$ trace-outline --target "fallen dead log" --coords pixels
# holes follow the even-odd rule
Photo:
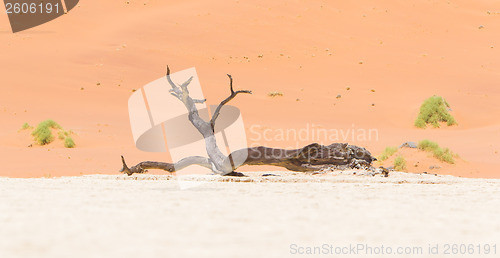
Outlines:
[[[290,150],[260,146],[236,151],[230,154],[228,158],[232,160],[238,156],[243,155],[247,156],[246,160],[240,165],[269,165],[283,167],[289,170],[303,172],[312,171],[316,171],[326,167],[336,166],[340,168],[370,168],[373,161],[376,160],[369,151],[364,148],[344,143],[335,143],[326,146],[314,143],[299,149]],[[149,169],[158,169],[170,172],[178,171],[188,166],[197,165],[211,169],[212,166],[208,158],[195,156],[186,158],[174,163],[150,161],[143,161],[131,167],[128,167],[122,155],[122,163],[123,167],[121,172],[131,175],[135,173],[144,173]],[[239,167],[233,167],[232,172],[234,172]]]

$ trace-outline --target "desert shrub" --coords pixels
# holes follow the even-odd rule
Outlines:
[[[30,126],[26,121],[22,126],[21,130],[31,129],[34,127]]]
[[[63,140],[67,137],[71,135],[72,135],[76,134],[71,130],[67,131],[65,130],[60,130],[58,133],[58,138],[62,140]]]
[[[68,136],[65,138],[64,145],[67,148],[74,148],[75,146],[75,144],[72,138],[73,137]]]
[[[398,148],[396,147],[388,146],[390,147],[386,147],[382,153],[377,159],[380,161],[384,161],[386,160],[395,153],[397,152]]]
[[[439,144],[435,142],[425,139],[418,143],[418,148],[425,151],[433,151],[438,148],[439,148]]]
[[[58,138],[62,140],[64,140],[66,136],[66,132],[64,131],[59,131],[58,134]]]
[[[43,128],[37,128],[37,130],[32,133],[32,134],[37,142],[39,143],[37,144],[43,145],[48,144],[54,140],[54,138],[50,129],[51,128],[45,127],[41,127]]]
[[[54,136],[52,134],[51,129],[61,129],[61,126],[52,120],[49,119],[41,122],[32,133],[34,137],[35,141],[37,141],[39,145],[44,145],[49,143],[53,141],[54,140]]]
[[[426,128],[427,124],[431,124],[432,126],[436,128],[440,127],[439,122],[446,122],[448,126],[456,125],[457,124],[455,120],[447,110],[450,107],[447,101],[443,98],[439,96],[434,95],[424,101],[420,108],[419,114],[414,124],[417,128]]]
[[[438,148],[433,152],[434,156],[435,157],[440,160],[448,163],[453,164],[455,163],[454,156],[454,155],[448,148],[442,149],[443,148]]]
[[[426,123],[423,119],[419,118],[416,119],[418,120],[416,120],[414,125],[419,128],[426,128],[427,124]]]
[[[50,119],[43,121],[38,124],[37,128],[45,127],[48,128],[58,129],[62,129],[62,128],[59,124],[54,121]]]
[[[57,134],[59,140],[64,140],[64,146],[68,148],[73,148],[75,145],[74,140],[69,136],[75,133],[72,130],[66,131],[57,123],[54,121],[49,119],[39,123],[37,127],[33,130],[32,135],[37,143],[41,145],[45,145],[50,143],[54,140],[54,136],[52,133],[52,129],[57,129]],[[28,123],[25,123],[22,128],[25,129],[32,128]]]
[[[405,171],[406,169],[406,161],[403,156],[398,156],[394,161],[394,169],[398,171]]]
[[[273,92],[269,92],[267,95],[271,97],[282,96],[283,96],[283,93],[278,91],[271,91]]]
[[[458,156],[452,152],[449,148],[445,148],[445,149],[441,148],[438,143],[428,140],[423,140],[419,142],[418,147],[419,149],[433,153],[434,157],[440,160],[448,163],[453,164],[455,163],[454,156]]]

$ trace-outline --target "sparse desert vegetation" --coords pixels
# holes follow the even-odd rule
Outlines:
[[[51,143],[54,139],[51,129],[61,129],[61,126],[54,121],[50,119],[40,122],[35,130],[31,133],[37,143],[41,145],[45,145]]]
[[[393,146],[390,146],[386,147],[382,153],[382,154],[378,155],[380,156],[376,158],[381,162],[386,160],[395,153],[397,152],[398,148]]]
[[[277,91],[272,91],[267,94],[269,97],[273,97],[282,96],[284,95],[283,92]]]
[[[441,148],[438,143],[428,140],[423,140],[418,143],[418,148],[425,151],[433,153],[434,157],[440,160],[448,163],[453,164],[455,163],[454,157],[458,156],[452,152],[449,148]]]
[[[377,160],[381,165],[386,164],[384,165],[392,164],[395,171],[409,171],[414,172],[423,168],[420,162],[425,163],[425,160],[416,159],[415,157],[425,157],[415,151],[417,150],[429,153],[428,158],[436,159],[449,164],[455,164],[455,159],[459,157],[459,156],[448,148],[441,147],[437,142],[425,139],[417,143],[413,142],[406,142],[399,147],[391,146],[386,147],[381,154],[377,156]],[[429,169],[437,168],[441,168],[440,166],[430,163]],[[411,162],[411,166],[407,167],[407,162]],[[383,163],[388,161],[389,163]]]
[[[32,132],[31,134],[36,142],[40,145],[45,145],[50,143],[54,141],[54,136],[52,130],[57,130],[58,139],[64,140],[64,146],[68,148],[73,148],[75,145],[74,140],[70,136],[73,131],[66,131],[57,123],[53,120],[49,119],[41,122],[38,125]],[[28,123],[24,123],[22,129],[29,129],[34,127],[30,127]]]
[[[440,122],[446,122],[448,126],[456,125],[457,123],[453,117],[448,111],[450,106],[445,99],[440,96],[434,95],[424,101],[420,108],[419,114],[414,124],[417,128],[426,128],[429,123],[435,128],[440,128]]]
[[[33,127],[26,122],[22,125],[21,130],[32,129]]]
[[[394,161],[394,169],[397,171],[405,171],[406,169],[406,161],[404,157],[402,156],[398,156]]]
[[[67,148],[74,148],[75,146],[74,140],[73,140],[71,136],[67,136],[64,141],[64,146]]]

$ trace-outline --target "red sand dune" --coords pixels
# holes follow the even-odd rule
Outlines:
[[[349,143],[364,146],[377,155],[387,146],[396,146],[406,141],[433,140],[459,154],[464,161],[442,169],[439,173],[470,177],[500,178],[500,105],[500,2],[495,0],[411,1],[184,1],[106,1],[86,0],[68,14],[53,21],[20,33],[12,34],[3,7],[0,11],[1,85],[3,92],[0,96],[0,176],[27,177],[114,173],[120,168],[120,155],[125,155],[130,163],[146,160],[169,160],[166,154],[141,152],[134,147],[128,119],[127,101],[132,91],[164,75],[167,63],[175,71],[196,67],[209,104],[215,104],[228,95],[227,73],[233,74],[236,89],[251,89],[255,94],[239,96],[231,103],[241,109],[247,129],[248,143],[278,147],[302,146],[315,139],[257,139],[258,132],[268,129],[270,138],[289,128],[298,130],[310,127],[341,130],[356,129],[377,129],[379,140],[347,139]],[[17,132],[24,122],[35,124],[49,117],[77,133],[77,149],[66,149],[59,143],[28,148],[32,141],[28,132]],[[458,126],[422,130],[412,127],[423,99],[435,94],[445,97],[452,107]],[[283,91],[283,97],[267,97],[269,91]]]

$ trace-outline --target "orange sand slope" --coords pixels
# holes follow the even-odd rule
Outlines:
[[[340,141],[364,146],[377,156],[387,145],[396,146],[406,141],[433,140],[459,154],[464,161],[436,172],[471,177],[500,177],[498,169],[500,162],[500,57],[500,2],[495,0],[461,1],[298,1],[169,1],[107,1],[87,0],[63,17],[27,31],[12,34],[4,10],[0,8],[1,84],[3,93],[0,97],[0,155],[2,162],[1,176],[21,177],[116,173],[120,166],[119,155],[124,154],[130,163],[146,160],[169,160],[165,153],[146,153],[135,149],[128,120],[127,101],[132,91],[164,75],[167,63],[176,71],[195,66],[209,104],[216,104],[228,94],[227,72],[234,76],[236,89],[251,89],[255,94],[239,96],[232,103],[240,108],[246,125],[249,144],[282,147],[297,147],[315,141],[329,143],[329,138],[280,136],[282,130],[316,128],[335,129],[343,132],[374,129],[378,135],[370,139],[349,135]],[[35,124],[49,117],[77,134],[75,149],[66,149],[59,143],[43,146],[26,147],[33,142],[28,132],[17,132],[24,122]],[[446,97],[459,126],[423,130],[412,127],[423,99],[435,94]],[[267,97],[269,91],[283,92],[282,97]]]

